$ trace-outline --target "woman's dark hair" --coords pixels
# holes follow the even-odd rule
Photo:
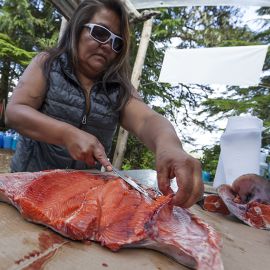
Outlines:
[[[104,73],[102,77],[103,86],[106,87],[106,82],[111,81],[116,81],[120,83],[119,102],[116,109],[120,110],[130,98],[132,91],[132,86],[130,80],[129,48],[130,42],[130,34],[128,18],[128,13],[123,3],[119,0],[85,0],[78,6],[68,23],[66,28],[63,33],[59,42],[58,46],[52,49],[48,50],[49,55],[44,64],[44,72],[46,77],[49,77],[50,68],[53,61],[63,53],[67,53],[71,65],[74,69],[78,63],[78,46],[80,35],[85,24],[89,22],[94,15],[100,10],[104,8],[114,11],[120,18],[120,28],[121,35],[124,41],[124,45],[120,53],[119,53],[114,61]]]

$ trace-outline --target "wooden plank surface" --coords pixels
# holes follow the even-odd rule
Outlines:
[[[109,269],[121,270],[128,269],[147,269],[151,270],[162,269],[174,270],[175,269],[189,269],[180,265],[171,259],[154,251],[143,249],[124,249],[117,252],[113,252],[106,248],[102,247],[98,244],[93,242],[83,243],[69,240],[50,230],[40,225],[30,223],[23,219],[15,208],[4,203],[0,203],[0,270],[28,269],[35,270],[41,269],[50,270],[77,270],[92,269],[90,270]]]
[[[83,243],[69,240],[46,228],[41,225],[33,224],[23,219],[17,210],[13,207],[4,203],[0,203],[0,270],[30,269],[35,270],[41,269],[50,270],[79,270],[89,269],[93,270],[108,269],[118,270],[131,269],[161,270],[188,269],[169,258],[155,251],[144,249],[124,249],[117,252],[112,252],[96,243]],[[213,226],[217,231],[221,233],[223,241],[222,258],[226,270],[270,270],[270,232],[252,228],[242,223],[234,217],[225,217],[221,215],[204,211],[196,204],[191,210],[209,224]],[[146,170],[145,174],[141,171],[141,177],[151,175],[155,178],[155,172]]]

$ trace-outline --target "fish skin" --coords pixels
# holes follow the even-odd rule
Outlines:
[[[81,171],[73,171],[56,170],[33,173],[17,173],[0,175],[0,200],[9,203],[17,208],[26,220],[47,226],[64,236],[74,240],[89,240],[96,241],[114,251],[124,248],[147,248],[156,250],[171,257],[180,263],[194,269],[205,270],[224,270],[220,254],[221,244],[221,239],[219,234],[215,232],[213,228],[194,215],[188,210],[171,205],[172,196],[159,196],[154,200],[145,197],[137,191],[133,189],[120,178],[106,174],[93,174]]]

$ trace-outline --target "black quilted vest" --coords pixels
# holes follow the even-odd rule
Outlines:
[[[54,61],[51,69],[48,87],[45,99],[40,111],[45,114],[58,120],[68,123],[96,136],[103,145],[108,155],[109,153],[113,137],[119,121],[119,111],[115,111],[115,107],[117,103],[119,88],[119,84],[115,82],[107,83],[105,91],[101,82],[95,83],[90,92],[90,109],[88,113],[86,111],[86,100],[83,90],[68,64],[68,60],[65,54]],[[63,147],[36,141],[24,136],[20,136],[14,156],[11,163],[11,172],[24,171],[37,171],[51,169],[90,169],[88,165],[82,162],[73,160],[66,149]]]

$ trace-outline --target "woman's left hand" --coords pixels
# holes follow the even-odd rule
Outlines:
[[[166,145],[166,149],[159,150],[156,154],[156,167],[158,179],[158,184],[159,188],[164,194],[168,194],[173,192],[170,186],[170,182],[175,176],[178,186],[178,190],[175,194],[173,199],[173,203],[184,208],[188,208],[198,201],[203,197],[204,187],[203,182],[201,176],[202,172],[201,169],[201,165],[199,161],[188,154],[182,149],[179,147],[170,146]]]

